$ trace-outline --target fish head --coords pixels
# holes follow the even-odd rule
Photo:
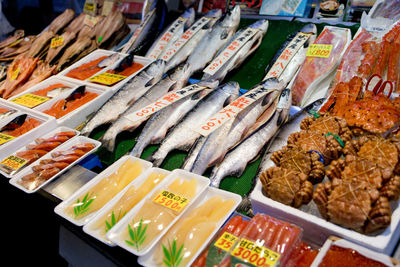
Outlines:
[[[202,86],[203,86],[213,89],[217,88],[219,84],[219,81],[218,80],[210,79],[208,80],[202,80],[197,83],[197,85]]]
[[[288,88],[281,90],[281,92],[276,109],[279,114],[279,116],[277,122],[278,125],[281,125],[287,121],[289,114],[292,101],[292,97],[291,90]]]
[[[221,84],[221,89],[227,94],[232,96],[230,98],[229,96],[229,101],[232,101],[238,97],[239,95],[240,86],[238,82],[232,81],[226,83],[222,85]]]
[[[307,33],[317,34],[317,28],[315,24],[311,23],[304,25],[300,30],[300,32]]]
[[[267,89],[271,89],[282,90],[283,89],[285,85],[284,82],[280,81],[279,79],[275,77],[272,77],[267,79],[263,81],[262,81],[261,85],[265,88]]]
[[[180,16],[183,18],[187,19],[185,23],[185,29],[190,27],[190,25],[192,25],[195,19],[195,11],[193,7],[192,7],[188,9]]]
[[[169,78],[170,76],[171,80],[178,81],[183,81],[187,82],[192,72],[191,71],[191,66],[190,64],[185,62],[177,66],[177,67],[170,71]]]
[[[161,59],[158,59],[153,62],[147,67],[146,72],[149,76],[154,77],[159,77],[163,75],[164,74],[165,64],[166,63],[165,61]]]
[[[241,14],[239,5],[235,5],[233,8],[228,10],[220,20],[222,26],[228,28],[232,31],[236,31],[240,21],[240,14]]]
[[[259,20],[249,26],[249,27],[255,29],[259,29],[264,35],[267,31],[269,25],[269,21],[264,19],[260,20]]]
[[[212,18],[220,18],[222,15],[222,11],[219,9],[213,9],[209,11],[205,14],[205,17]]]

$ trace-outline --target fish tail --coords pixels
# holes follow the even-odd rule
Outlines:
[[[134,147],[129,154],[130,155],[136,157],[140,157],[143,152],[144,148],[142,144],[137,142]]]
[[[148,160],[152,162],[154,167],[159,167],[163,162],[169,151],[164,152],[164,151],[159,149],[146,160]]]
[[[211,181],[210,186],[217,188],[219,188],[220,183],[223,179],[225,176],[224,172],[220,171],[222,170],[216,166],[217,167],[214,167],[210,175],[210,179]]]
[[[101,141],[103,145],[108,151],[113,152],[115,147],[116,138],[117,134],[114,134],[114,130],[113,132],[111,127],[110,130],[109,128],[101,139]]]

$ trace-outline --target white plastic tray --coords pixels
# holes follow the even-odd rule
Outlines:
[[[9,155],[10,151],[16,151],[20,147],[27,144],[33,140],[37,138],[42,136],[57,127],[57,123],[54,117],[26,108],[3,99],[0,99],[0,106],[5,107],[10,109],[14,109],[18,111],[0,122],[0,127],[2,127],[19,115],[26,114],[30,117],[32,117],[42,122],[41,124],[28,132],[1,145],[0,146],[0,157],[5,157],[3,156]]]
[[[73,82],[77,82],[78,81],[86,85],[88,85],[105,90],[110,90],[114,92],[118,91],[121,87],[139,73],[141,69],[119,82],[112,86],[107,86],[95,83],[88,81],[89,78],[83,81],[72,78],[64,75],[71,70],[85,63],[100,57],[101,56],[116,53],[112,51],[104,50],[99,49],[94,51],[71,66],[59,74],[57,76],[61,79]],[[134,55],[134,61],[143,65],[142,69],[147,67],[154,60],[144,57]],[[103,69],[91,77],[107,71],[116,67],[122,59],[122,58],[109,67]],[[126,56],[126,54],[120,53],[121,57]]]
[[[373,251],[364,247],[357,245],[344,239],[333,237],[329,237],[326,241],[320,250],[318,254],[312,263],[311,267],[318,267],[325,255],[332,245],[334,245],[345,248],[354,249],[362,255],[373,260],[378,261],[388,266],[399,266],[399,262],[392,258],[387,255]]]
[[[101,234],[99,230],[92,229],[93,224],[94,224],[111,210],[114,206],[121,198],[129,188],[133,186],[138,189],[142,184],[146,181],[150,174],[155,173],[159,173],[167,175],[171,172],[163,169],[152,167],[145,171],[133,181],[128,185],[102,208],[95,215],[88,223],[84,225],[83,230],[86,233],[92,236],[102,242],[110,246],[115,246],[117,245],[106,238]],[[155,187],[148,193],[152,194]],[[142,202],[140,200],[137,205]]]
[[[191,206],[190,209],[186,210],[181,219],[183,219],[188,215],[189,215],[192,210],[200,206],[206,202],[206,201],[215,196],[219,196],[225,200],[231,199],[235,200],[235,204],[217,223],[215,228],[209,236],[205,240],[202,246],[198,249],[196,253],[195,252],[186,266],[191,266],[191,265],[208,245],[220,228],[235,210],[240,203],[242,199],[241,195],[236,194],[223,190],[212,187],[208,187],[206,191],[202,195],[201,200],[197,201],[195,205]],[[156,247],[152,247],[154,248],[148,253],[138,258],[138,263],[144,266],[149,267],[157,266],[154,261],[154,257],[156,252]]]
[[[36,188],[32,190],[27,189],[18,183],[22,177],[32,172],[32,167],[38,164],[40,162],[36,162],[36,164],[33,164],[27,168],[25,168],[17,174],[17,175],[10,179],[11,184],[27,193],[33,193],[35,192],[65,172],[79,162],[91,154],[98,149],[101,145],[99,141],[88,138],[82,136],[78,136],[78,137],[71,139],[57,147],[53,152],[58,151],[62,151],[67,150],[74,145],[82,143],[92,143],[95,145],[94,148],[78,159],[49,179]],[[50,152],[41,158],[41,160],[46,159],[52,158]]]
[[[107,168],[91,180],[69,197],[56,206],[54,210],[56,214],[60,215],[60,216],[78,226],[82,226],[90,221],[100,210],[91,213],[79,219],[72,218],[67,214],[63,211],[74,202],[75,202],[77,198],[85,192],[89,191],[89,190],[103,179],[107,177],[116,171],[126,160],[130,159],[141,162],[143,169],[143,173],[148,169],[152,167],[152,163],[132,156],[127,155],[122,157]],[[135,180],[139,177],[138,176]]]
[[[74,131],[77,135],[68,140],[68,141],[79,136],[79,131],[67,127],[61,126],[51,131],[44,135],[40,136],[42,138],[49,138],[56,134],[57,133],[67,131]],[[4,159],[11,155],[17,154],[16,153],[16,152],[25,151],[26,149],[26,145],[31,144],[36,144],[35,140],[31,140],[29,143],[25,144],[18,144],[20,145],[18,149],[16,150],[11,151],[7,151],[9,155],[6,155],[0,154],[0,162]],[[21,169],[17,172],[13,174],[9,174],[0,169],[0,174],[8,178],[11,178],[18,174],[22,169]],[[28,165],[23,166],[23,168],[25,168],[33,164],[36,164],[39,159],[35,161]],[[50,151],[48,152],[51,153],[55,150],[54,149]],[[44,155],[45,157],[48,153]]]
[[[180,169],[176,169],[157,186],[154,191],[155,193],[160,192],[170,184],[177,178],[188,180],[196,179],[198,183],[197,185],[195,197],[187,204],[184,210],[183,210],[156,236],[148,246],[139,251],[132,247],[127,245],[124,238],[121,234],[133,218],[142,207],[145,202],[146,201],[153,197],[154,194],[150,194],[146,196],[142,202],[134,207],[131,211],[126,214],[124,218],[117,223],[107,234],[106,238],[117,244],[117,245],[138,256],[142,256],[149,252],[169,229],[175,222],[181,218],[185,211],[189,209],[209,186],[210,181],[208,178],[195,174]]]

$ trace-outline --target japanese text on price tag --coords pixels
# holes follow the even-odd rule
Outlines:
[[[153,199],[153,203],[154,202],[170,209],[179,212],[184,209],[184,207],[188,204],[189,200],[186,198],[175,194],[166,190],[163,190]]]
[[[20,67],[18,67],[18,68],[14,70],[11,74],[10,80],[12,81],[16,79],[17,79],[18,76],[20,72]]]
[[[10,155],[1,162],[1,164],[6,166],[14,170],[18,170],[25,165],[28,161],[28,160],[21,158],[16,156]]]
[[[97,1],[93,0],[86,0],[83,8],[84,13],[94,15],[96,14],[97,5]]]
[[[119,75],[105,72],[92,77],[87,80],[93,82],[94,82],[106,85],[112,85],[126,78],[128,76]]]
[[[224,232],[218,239],[214,244],[214,246],[226,251],[230,251],[230,250],[235,244],[238,239],[239,238],[227,232]]]
[[[211,19],[212,18],[203,17],[194,23],[178,40],[174,42],[174,43],[162,57],[165,61],[167,61],[181,49],[197,32],[201,30],[202,27],[208,23]]]
[[[84,24],[92,28],[96,25],[98,20],[97,21],[97,17],[89,15],[86,14],[84,20]]]
[[[299,32],[293,39],[282,52],[274,64],[268,72],[264,78],[264,80],[273,77],[279,78],[293,57],[309,38],[311,35],[311,33],[305,33]]]
[[[50,48],[56,48],[62,45],[64,40],[63,36],[57,36],[59,37],[55,37],[51,39],[51,41]]]
[[[24,106],[31,108],[35,107],[49,100],[49,98],[27,93],[29,94],[25,94],[10,101]]]
[[[212,75],[216,73],[224,64],[226,64],[233,55],[249,40],[260,30],[257,29],[249,28],[244,31],[236,38],[217,56],[203,71],[205,73]]]
[[[234,249],[231,253],[231,255],[245,262],[253,265],[258,267],[275,266],[277,263],[281,255],[267,248],[260,246],[256,245],[256,243],[246,239],[242,238]]]
[[[148,57],[153,59],[157,59],[158,57],[171,40],[172,35],[177,31],[179,31],[183,29],[184,25],[187,20],[186,18],[179,17],[173,25],[172,24],[160,39],[159,39],[155,45],[155,47],[152,51],[152,52]]]
[[[306,56],[310,57],[314,57],[329,58],[331,52],[333,47],[333,45],[329,44],[311,44],[308,49],[306,55]]]
[[[15,138],[16,137],[8,135],[1,133],[0,134],[0,145],[5,143]]]
[[[186,96],[202,90],[207,87],[196,85],[198,84],[193,84],[179,90],[170,92],[165,95],[161,98],[145,107],[132,114],[127,115],[124,117],[134,122],[141,120],[168,106],[173,103]]]
[[[149,11],[144,18],[141,23],[132,35],[126,44],[123,46],[122,53],[127,53],[132,46],[135,42],[140,33],[142,32],[144,25],[146,25],[154,12],[155,12],[155,9]]]
[[[271,89],[264,88],[263,86],[258,86],[247,92],[238,98],[222,109],[206,121],[202,123],[199,127],[195,128],[194,130],[204,136],[207,136],[223,125],[225,123],[231,119],[235,118],[237,114],[250,105],[271,91]]]

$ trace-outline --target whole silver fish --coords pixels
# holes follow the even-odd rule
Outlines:
[[[187,96],[177,101],[152,115],[145,125],[130,155],[140,157],[144,149],[150,144],[160,144],[165,137],[168,131],[178,123],[198,102],[218,86],[218,81],[201,81],[196,84],[203,86],[206,86],[207,88]]]
[[[187,61],[192,67],[192,73],[203,70],[209,62],[213,59],[216,54],[231,38],[235,33],[238,27],[240,20],[240,5],[235,5],[233,9],[228,11],[212,28],[210,33],[204,36],[198,44],[195,49],[190,55]]]
[[[142,70],[128,82],[117,91],[96,113],[88,122],[80,133],[87,136],[97,127],[103,124],[115,121],[126,110],[149,89],[160,80],[164,72],[165,62],[162,60],[156,60],[144,69]]]
[[[157,151],[150,157],[150,161],[152,161],[154,166],[160,166],[169,152],[175,149],[186,151],[188,151],[200,136],[200,134],[193,129],[198,125],[209,118],[222,108],[238,97],[240,87],[237,82],[229,82],[220,86],[205,97],[188,113],[182,119],[171,131],[163,141]]]
[[[154,59],[158,59],[161,53],[169,48],[171,44],[175,42],[193,23],[195,19],[195,12],[193,8],[189,8],[178,18],[167,27],[159,36],[147,52],[145,56]]]
[[[308,39],[300,49],[296,53],[292,58],[284,70],[278,78],[286,84],[287,84],[294,78],[296,73],[305,60],[307,51],[310,44],[314,43],[315,39],[316,39],[317,29],[315,24],[307,24],[302,27],[299,31],[292,33],[288,38],[282,45],[278,51],[275,55],[271,62],[267,67],[265,72],[268,73],[269,71],[276,62],[279,57],[289,44],[295,37],[299,32],[306,33],[312,33]],[[264,79],[269,78],[267,74]]]
[[[182,168],[201,175],[206,171],[206,169],[222,161],[227,152],[242,139],[250,128],[257,120],[262,113],[273,104],[275,103],[280,93],[280,91],[273,88],[276,83],[270,80],[268,80],[256,86],[249,90],[262,86],[267,89],[272,88],[264,97],[259,99],[240,112],[235,118],[227,122],[207,137],[201,137],[188,155]]]
[[[214,79],[222,81],[229,72],[234,69],[240,66],[246,58],[250,56],[260,45],[267,31],[269,23],[267,20],[259,20],[244,29],[239,30],[223,48],[221,48],[217,55],[213,58],[215,59],[229,46],[232,41],[249,28],[258,29],[257,33],[252,37],[240,48],[236,50],[234,54],[218,71],[213,74],[204,73],[202,79]]]
[[[166,59],[167,63],[166,66],[166,70],[170,70],[185,61],[186,61],[189,56],[194,50],[203,37],[210,33],[212,29],[212,27],[220,17],[221,17],[222,13],[220,9],[213,9],[207,13],[201,18],[200,18],[188,29],[192,29],[203,19],[207,19],[209,20],[206,25],[205,25],[198,31],[181,47],[179,49],[174,55]],[[163,51],[159,57],[160,59],[164,59],[174,48],[174,44],[180,41],[178,40],[172,44],[170,48]]]
[[[244,139],[237,145],[233,149],[229,151],[222,162],[214,167],[210,176],[212,186],[218,187],[222,179],[228,175],[232,175],[238,177],[242,174],[249,162],[255,159],[263,148],[274,135],[279,128],[284,124],[288,116],[291,104],[291,95],[289,89],[284,89],[281,94],[278,103],[276,107],[270,107],[273,115],[270,119],[250,135]]]
[[[102,139],[102,143],[104,147],[110,151],[114,151],[116,136],[121,132],[126,130],[133,131],[145,121],[149,118],[143,118],[143,120],[133,122],[124,116],[126,116],[137,111],[142,108],[143,108],[164,96],[168,91],[177,90],[181,89],[187,82],[191,73],[190,68],[191,70],[189,63],[184,63],[173,70],[170,74],[166,76],[146,92],[132,105],[124,112],[120,116],[111,126],[105,133]]]

